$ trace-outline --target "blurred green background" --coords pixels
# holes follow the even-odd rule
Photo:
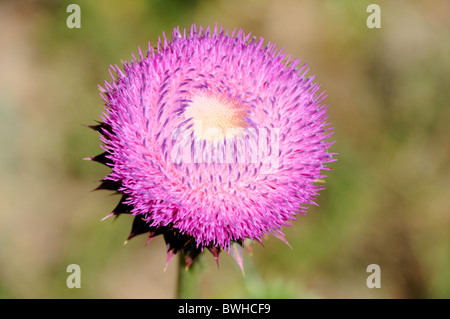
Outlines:
[[[98,134],[82,126],[97,121],[104,107],[96,86],[110,79],[107,67],[128,60],[150,41],[154,43],[164,30],[169,35],[173,27],[189,27],[191,23],[205,25],[217,22],[228,28],[242,27],[245,31],[275,42],[287,52],[306,61],[328,95],[326,99],[337,142],[331,151],[340,153],[318,201],[320,207],[310,207],[308,215],[299,217],[285,232],[293,250],[274,237],[268,237],[263,246],[255,245],[252,257],[245,255],[247,273],[244,278],[230,255],[222,254],[219,271],[210,256],[205,256],[200,298],[450,298],[450,292],[450,106],[450,1],[301,1],[287,0],[231,1],[95,0],[73,1],[81,7],[81,29],[69,29],[66,25],[68,1],[0,1],[0,298],[174,298],[177,262],[172,260],[165,272],[165,246],[162,238],[157,238],[145,248],[146,236],[135,238],[125,246],[121,245],[130,231],[132,216],[122,216],[115,221],[99,221],[117,205],[119,197],[106,192],[90,192],[109,170],[100,165],[79,160],[100,153]],[[374,2],[381,6],[381,29],[368,29],[366,6]],[[68,289],[66,266],[74,263],[81,266],[81,289]],[[381,288],[369,289],[366,284],[368,264],[378,264],[381,268]]]

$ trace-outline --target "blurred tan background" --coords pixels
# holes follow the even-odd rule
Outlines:
[[[143,1],[94,0],[74,1],[81,7],[81,29],[69,29],[66,25],[68,1],[2,1],[0,6],[0,298],[174,298],[177,261],[172,260],[165,272],[165,245],[160,237],[145,247],[146,237],[138,237],[123,246],[131,226],[132,217],[122,216],[115,221],[99,221],[116,206],[119,198],[107,192],[90,192],[108,171],[100,165],[79,160],[100,153],[98,134],[82,126],[97,121],[104,107],[96,85],[110,79],[107,66],[120,63],[165,32],[170,35],[173,26],[189,27],[191,23],[204,25],[218,23],[232,29],[237,26],[284,47],[287,52],[306,61],[328,95],[326,99],[337,142],[331,151],[340,153],[316,206],[284,230],[293,250],[271,236],[262,247],[255,245],[253,256],[245,255],[247,274],[244,278],[230,256],[222,253],[220,271],[212,258],[205,258],[200,297],[210,298],[450,298],[450,136],[449,132],[450,46],[450,1],[318,1],[270,0],[250,1],[163,0]],[[366,25],[367,5],[375,2],[381,6],[381,29],[369,29]],[[68,289],[66,267],[73,263],[81,266],[81,289]],[[377,263],[381,268],[381,288],[368,289],[366,266]]]

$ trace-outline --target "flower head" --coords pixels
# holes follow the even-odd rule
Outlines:
[[[242,246],[246,240],[259,241],[270,233],[284,240],[281,229],[290,224],[297,214],[304,214],[322,187],[315,183],[325,177],[326,164],[334,160],[327,150],[331,144],[325,140],[333,134],[327,121],[326,105],[319,104],[325,97],[324,93],[318,94],[319,85],[313,83],[313,77],[306,78],[306,65],[298,68],[300,61],[276,50],[274,42],[264,45],[264,38],[251,37],[241,30],[232,32],[216,27],[212,30],[193,25],[190,31],[175,29],[169,41],[164,35],[155,48],[149,46],[146,58],[139,49],[139,57],[123,64],[123,71],[117,66],[111,66],[113,80],[99,88],[106,105],[100,124],[92,127],[100,133],[104,153],[89,159],[111,166],[112,172],[103,179],[99,188],[115,190],[123,195],[119,204],[110,215],[133,214],[135,218],[129,238],[148,232],[150,239],[160,234],[164,236],[168,250],[168,259],[182,249],[188,266],[203,249],[208,248],[216,259],[223,249],[228,250],[236,243]]]

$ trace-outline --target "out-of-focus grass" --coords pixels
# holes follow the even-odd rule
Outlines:
[[[367,1],[138,1],[77,1],[82,11],[82,29],[67,29],[66,3],[49,1],[0,2],[0,176],[0,298],[173,298],[175,285],[176,263],[171,262],[165,273],[165,246],[159,237],[145,247],[145,237],[138,237],[123,247],[132,219],[122,216],[116,221],[100,221],[117,203],[119,197],[99,192],[90,192],[108,169],[80,159],[100,152],[98,135],[82,126],[99,119],[103,107],[96,86],[109,79],[108,66],[130,58],[140,45],[144,50],[150,40],[153,44],[163,31],[168,35],[175,26],[188,27],[191,23],[212,24],[216,21],[228,28],[240,27],[277,44],[287,52],[310,63],[311,71],[328,94],[326,99],[337,142],[331,151],[340,153],[326,181],[326,188],[306,216],[301,216],[285,232],[293,250],[273,237],[264,242],[265,248],[255,245],[253,257],[245,256],[247,273],[244,278],[230,256],[222,254],[220,270],[211,258],[205,258],[205,272],[201,282],[202,297],[224,298],[377,298],[450,298],[449,172],[450,142],[447,123],[450,116],[448,87],[450,80],[448,2],[379,1],[382,11],[382,29],[370,30],[365,26]],[[379,263],[382,271],[382,289],[367,289],[366,266]],[[80,264],[82,271],[82,289],[68,289],[66,266],[72,263]]]

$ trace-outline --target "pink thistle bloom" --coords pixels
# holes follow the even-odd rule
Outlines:
[[[317,94],[319,87],[307,73],[306,65],[298,68],[300,61],[276,50],[274,43],[263,44],[264,38],[251,37],[241,30],[230,32],[216,26],[213,31],[193,25],[190,31],[174,29],[171,40],[164,35],[155,48],[150,46],[145,58],[139,48],[139,58],[123,64],[123,72],[118,66],[111,66],[113,80],[99,88],[107,106],[99,124],[91,127],[100,133],[104,153],[88,159],[108,165],[113,171],[103,179],[98,189],[115,190],[123,195],[118,205],[109,216],[117,216],[123,213],[132,214],[135,218],[129,238],[149,232],[149,240],[162,233],[167,244],[168,260],[179,251],[184,252],[187,268],[199,253],[207,247],[217,260],[221,251],[225,249],[235,256],[242,268],[242,249],[247,239],[260,242],[266,235],[271,234],[284,240],[282,228],[289,225],[297,214],[303,214],[324,187],[316,184],[325,177],[326,164],[335,160],[327,150],[332,143],[326,140],[334,133],[327,120],[326,105],[319,104],[325,97],[324,92]]]

